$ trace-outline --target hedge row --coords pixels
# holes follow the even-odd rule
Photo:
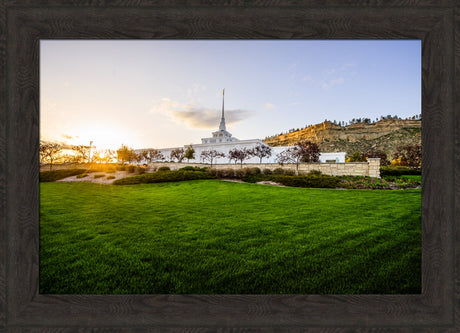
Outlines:
[[[261,174],[266,175],[287,175],[291,176],[295,174],[295,171],[290,169],[277,168],[272,171],[272,170],[266,168],[262,170],[257,167],[249,167],[245,168],[241,168],[235,169],[230,168],[216,169],[207,169],[206,171],[214,177],[219,178],[244,179],[244,177]]]
[[[383,166],[381,167],[380,168],[380,172],[381,176],[392,176],[411,175],[421,175],[421,169],[407,168],[409,167],[399,166]]]
[[[186,171],[182,170],[170,171],[166,170],[164,171],[159,171],[152,173],[147,173],[131,177],[122,178],[117,180],[112,183],[115,185],[125,185],[140,184],[149,183],[172,182],[203,179],[208,179],[215,178],[207,172],[197,171]]]
[[[268,175],[258,174],[260,175],[247,176],[242,179],[246,182],[254,183],[261,181],[270,181],[282,184],[283,185],[293,187],[322,188],[353,188],[353,185],[348,183],[343,182],[340,178],[333,176],[319,174],[303,175],[296,176],[282,175]]]
[[[44,171],[40,172],[39,179],[40,182],[51,182],[66,178],[68,177],[77,175],[82,174],[86,172],[86,169],[63,169],[61,170],[56,170]]]

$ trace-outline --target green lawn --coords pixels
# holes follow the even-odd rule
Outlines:
[[[421,190],[347,190],[294,188],[208,180],[197,180],[184,182],[119,186],[101,185],[90,183],[40,183],[40,293],[51,294],[335,294],[394,294],[421,293]]]

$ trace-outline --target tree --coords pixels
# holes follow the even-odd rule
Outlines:
[[[363,161],[365,161],[369,158],[380,158],[380,164],[382,165],[386,165],[390,164],[390,163],[387,158],[387,154],[385,152],[376,150],[370,150],[361,155]]]
[[[209,161],[212,169],[212,165],[215,158],[221,157],[225,157],[225,154],[216,150],[203,150],[200,155],[201,159],[205,161]]]
[[[252,149],[251,154],[253,156],[255,156],[259,158],[261,165],[263,157],[270,157],[272,154],[272,150],[269,146],[265,145],[258,144]]]
[[[421,145],[405,145],[407,146],[398,147],[396,152],[393,156],[393,160],[398,160],[401,165],[406,165],[413,168],[420,168],[422,160],[422,152]]]
[[[138,153],[133,152],[133,159],[136,163],[137,164],[139,165],[142,161],[144,158],[143,151],[142,151]]]
[[[126,162],[129,162],[133,160],[133,157],[134,153],[133,149],[126,146],[122,144],[122,146],[116,151],[117,155],[117,160],[122,162],[120,163],[123,164]]]
[[[365,159],[362,153],[358,151],[356,151],[349,155],[346,161],[347,162],[364,162],[365,160]]]
[[[230,160],[235,160],[235,164],[239,160],[242,168],[243,161],[252,157],[252,150],[245,148],[240,149],[236,147],[229,151],[228,156]]]
[[[300,162],[319,162],[319,148],[317,144],[310,141],[298,141],[295,146],[284,151],[277,155],[277,160],[280,165],[282,165],[285,163],[296,163],[296,175],[298,175],[298,170]]]
[[[185,157],[185,152],[183,148],[175,148],[177,149],[173,149],[170,154],[170,158],[173,160],[177,160],[178,162],[182,162],[182,161]]]
[[[97,162],[102,163],[103,157],[103,152],[101,151],[97,151],[95,150],[92,157],[92,160],[97,163]]]
[[[296,145],[300,149],[303,156],[301,160],[303,162],[311,163],[320,161],[319,160],[320,152],[319,147],[317,144],[310,141],[298,141]]]
[[[103,161],[106,163],[110,163],[115,157],[115,151],[108,149],[107,148],[104,152],[103,157]]]
[[[190,159],[194,159],[195,157],[195,151],[191,144],[190,144],[185,151],[185,159],[186,157],[189,163]]]
[[[165,158],[161,151],[157,149],[147,149],[142,152],[143,157],[148,163],[152,163],[153,161],[164,160]]]
[[[298,176],[298,166],[300,162],[302,157],[299,153],[299,148],[295,146],[296,147],[289,148],[283,151],[276,156],[278,163],[282,166],[286,163],[295,163],[296,165],[296,173]]]
[[[53,163],[54,162],[60,157],[61,152],[63,148],[60,144],[54,143],[52,143],[40,142],[40,162],[43,163],[49,163],[51,171]]]
[[[76,145],[78,146],[73,146],[72,149],[73,150],[75,151],[75,161],[78,163],[87,163],[89,160],[89,154],[90,148],[89,146],[81,145]]]

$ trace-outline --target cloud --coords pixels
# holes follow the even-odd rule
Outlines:
[[[322,81],[321,86],[324,89],[328,89],[336,85],[338,85],[343,84],[345,80],[344,79],[343,77],[337,77],[339,78],[335,78],[328,80]]]
[[[214,110],[206,109],[202,108],[193,109],[184,111],[171,111],[172,117],[181,122],[186,123],[190,127],[194,128],[207,129],[216,128],[219,126],[220,118],[220,114]],[[227,125],[231,125],[240,121],[246,119],[251,116],[251,112],[244,110],[236,109],[238,110],[225,110],[225,120]]]
[[[197,106],[192,103],[185,104],[165,98],[163,98],[160,103],[152,108],[151,113],[159,113],[167,116],[179,123],[185,124],[191,128],[202,129],[212,129],[218,128],[220,122],[221,114],[220,110],[213,109]],[[248,110],[236,109],[234,110],[225,110],[225,116],[226,124],[230,125],[246,119],[252,116],[254,112]]]
[[[316,86],[321,88],[327,90],[335,86],[344,84],[347,78],[355,76],[356,72],[352,71],[357,65],[352,63],[348,63],[340,66],[334,67],[323,71],[321,79],[313,77],[307,74],[302,77],[302,81],[310,85]]]
[[[275,105],[270,103],[267,103],[263,106],[267,109],[272,109],[276,107]]]
[[[194,83],[192,87],[187,89],[187,94],[189,97],[200,92],[202,92],[206,91],[207,87],[205,85],[198,83]]]

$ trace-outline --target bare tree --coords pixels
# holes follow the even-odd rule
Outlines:
[[[212,169],[213,162],[215,158],[221,157],[225,157],[225,154],[216,150],[203,150],[200,155],[201,159],[205,161],[209,161],[210,164]]]
[[[236,147],[229,151],[228,156],[230,160],[235,160],[235,164],[238,160],[239,161],[241,166],[242,168],[243,161],[252,157],[252,152],[250,149],[244,148],[240,149]]]
[[[76,162],[79,163],[87,163],[89,160],[89,155],[90,147],[88,146],[82,145],[72,146],[72,150],[74,150],[76,154],[75,157]]]
[[[280,165],[287,163],[296,163],[296,175],[298,175],[298,170],[300,162],[317,162],[319,159],[319,149],[316,144],[309,141],[299,141],[295,146],[284,151],[277,155],[277,160]]]
[[[102,163],[103,157],[104,159],[103,155],[103,151],[99,150],[100,151],[96,150],[93,152],[92,161],[93,161],[97,163]]]
[[[113,159],[115,159],[116,153],[115,151],[108,149],[107,148],[104,152],[104,156],[103,159],[105,163],[109,163],[112,162]]]
[[[144,159],[149,163],[160,160],[164,160],[165,158],[161,151],[157,149],[147,149],[142,152],[143,156]]]
[[[173,149],[170,154],[170,158],[173,160],[177,160],[178,162],[182,162],[182,161],[185,157],[185,152],[183,148],[175,148],[177,149]]]
[[[265,157],[270,157],[272,154],[272,150],[268,145],[264,145],[258,144],[251,150],[251,155],[254,156],[258,157],[260,161],[260,165],[262,163],[262,159]]]
[[[52,166],[55,161],[60,157],[60,154],[63,148],[60,144],[54,143],[50,143],[40,142],[40,159],[41,163],[49,163],[50,167],[50,171],[52,168]]]

